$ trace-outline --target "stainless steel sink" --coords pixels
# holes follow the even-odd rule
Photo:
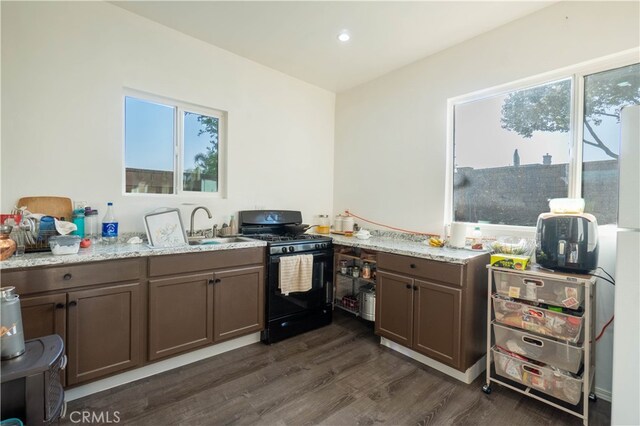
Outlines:
[[[221,237],[215,238],[193,237],[189,237],[189,245],[201,245],[224,244],[246,242],[250,242],[254,240],[248,238],[242,237]]]

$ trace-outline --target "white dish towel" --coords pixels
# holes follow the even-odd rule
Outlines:
[[[280,257],[279,272],[279,288],[281,292],[285,296],[292,292],[304,292],[309,291],[312,287],[313,261],[313,255],[296,255],[294,256],[284,256]]]

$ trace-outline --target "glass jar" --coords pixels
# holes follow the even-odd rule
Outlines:
[[[352,275],[354,278],[358,278],[360,275],[360,268],[358,266],[354,266],[352,271]]]
[[[370,279],[371,277],[371,268],[369,263],[367,262],[365,262],[362,268],[362,278],[366,279]]]
[[[318,224],[316,228],[316,231],[321,234],[329,234],[330,232],[330,220],[328,215],[318,215]]]
[[[101,236],[100,223],[97,210],[87,209],[85,211],[85,236],[91,239],[92,245],[100,241]]]
[[[340,270],[342,274],[347,274],[348,270],[347,261],[345,260],[341,260],[340,263]]]

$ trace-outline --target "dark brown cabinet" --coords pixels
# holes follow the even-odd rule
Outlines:
[[[464,371],[482,357],[486,332],[481,325],[486,317],[486,273],[484,269],[489,256],[479,256],[462,265],[384,253],[379,253],[378,258],[378,281],[376,291],[376,334],[414,350],[428,357],[459,370]]]
[[[460,352],[461,311],[460,306],[462,291],[459,289],[415,279],[414,284],[415,288],[414,295],[414,316],[413,320],[414,328],[413,348],[420,353],[452,366],[459,366]]]
[[[412,288],[414,280],[411,278],[381,271],[377,271],[377,277],[378,281],[376,287],[376,302],[375,329],[377,334],[408,347],[412,347],[413,337],[413,292]]]
[[[214,329],[214,340],[218,342],[250,333],[259,331],[264,328],[264,268],[259,266],[220,271],[214,272],[214,293],[213,297],[214,303],[214,319],[213,323]]]
[[[152,257],[149,262],[149,298],[148,357],[150,361],[156,360],[262,330],[264,326],[264,253],[262,248],[216,251]]]
[[[68,360],[66,375],[66,385],[83,384],[155,361],[236,337],[260,331],[264,328],[264,247],[178,254],[43,267],[2,270],[2,286],[14,286],[20,295],[25,337],[30,339],[58,333],[63,339]]]
[[[2,271],[3,285],[13,285],[21,296],[22,316],[26,340],[56,333],[63,339],[68,360],[66,374],[62,381],[69,385],[83,383],[141,365],[144,341],[144,319],[142,301],[143,287],[140,280],[144,275],[145,261],[140,258],[93,263],[7,271]]]
[[[68,366],[67,383],[71,385],[83,382],[140,365],[141,360],[140,339],[141,326],[140,315],[140,284],[136,282],[79,291],[69,292],[67,306],[68,324],[67,352],[69,361]]]
[[[202,273],[177,277],[149,280],[149,360],[154,360],[213,343],[213,278],[211,273]]]
[[[66,293],[42,296],[28,297],[21,298],[21,313],[23,321],[24,333],[26,340],[42,337],[53,334],[57,334],[62,338],[63,342],[66,341]]]

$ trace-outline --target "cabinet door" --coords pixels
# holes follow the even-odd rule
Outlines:
[[[37,338],[55,334],[59,335],[63,340],[65,347],[65,352],[67,351],[66,334],[66,293],[43,296],[25,297],[20,299],[21,305],[21,313],[25,340]],[[65,387],[66,383],[66,377],[63,370],[60,375],[61,382]]]
[[[377,274],[378,280],[376,287],[376,307],[375,328],[376,334],[394,341],[408,347],[412,346],[413,328],[413,279],[408,277],[398,275],[385,272],[379,270]]]
[[[140,346],[141,321],[140,314],[140,283],[129,283],[68,293],[68,375],[68,385],[80,383],[139,365],[141,361]]]
[[[431,358],[442,362],[455,368],[459,367],[460,360],[461,290],[420,280],[415,280],[414,309],[414,338],[413,349]]]
[[[169,278],[149,280],[149,359],[154,360],[212,343],[213,339],[213,278],[212,273],[201,273]]]
[[[66,341],[66,293],[52,295],[21,298],[21,312],[23,323],[25,340],[27,340],[54,334],[58,334],[65,343]]]
[[[264,328],[264,293],[265,289],[264,270],[262,266],[251,267],[214,272],[214,338],[216,342],[260,331]]]

